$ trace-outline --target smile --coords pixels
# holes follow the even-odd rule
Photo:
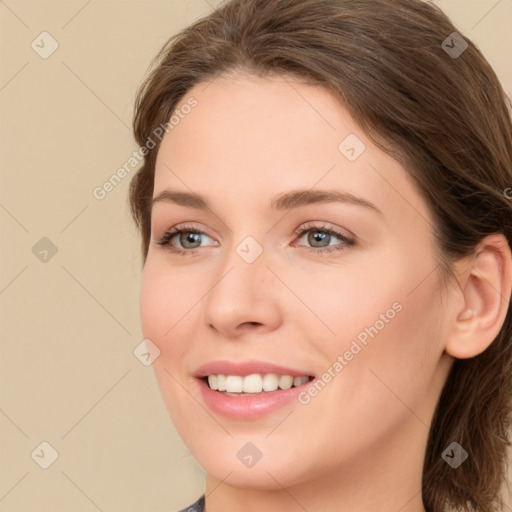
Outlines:
[[[242,396],[275,391],[279,389],[284,390],[300,386],[310,381],[313,377],[303,376],[279,375],[275,373],[260,374],[256,373],[245,376],[235,375],[212,374],[206,378],[210,389],[222,392],[227,395]]]

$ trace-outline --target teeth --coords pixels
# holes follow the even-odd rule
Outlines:
[[[212,390],[223,391],[228,393],[248,393],[253,394],[281,389],[285,390],[290,388],[302,385],[311,379],[307,376],[294,377],[289,375],[279,375],[272,373],[268,374],[251,374],[246,376],[228,375],[208,375],[208,382],[209,386]]]
[[[219,391],[225,391],[226,389],[226,376],[224,375],[217,375],[216,381],[216,385],[217,387],[213,389],[217,389]]]
[[[208,383],[210,388],[216,390],[218,389],[218,383],[217,385],[218,379],[219,378],[215,375],[211,375],[209,376],[208,377]]]
[[[294,378],[291,376],[284,375],[279,378],[279,387],[282,389],[288,389],[292,387],[293,386]]]
[[[239,376],[230,375],[226,376],[226,391],[231,392],[235,392],[239,393],[243,391],[243,381],[244,379],[240,376]]]
[[[240,377],[241,380],[243,380],[242,387],[243,392],[248,393],[258,393],[262,391],[263,381],[261,375],[257,374],[252,374],[245,377],[244,378]]]
[[[278,389],[279,379],[279,378],[276,374],[270,373],[272,374],[266,374],[263,378],[263,390],[266,391],[273,391]]]

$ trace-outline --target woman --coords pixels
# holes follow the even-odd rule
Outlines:
[[[512,132],[508,101],[496,76],[477,48],[434,5],[416,0],[232,0],[168,41],[138,93],[134,123],[135,139],[144,148],[145,162],[132,181],[130,195],[133,216],[141,230],[144,265],[140,300],[143,335],[161,352],[153,364],[163,398],[178,432],[207,474],[205,496],[185,510],[230,511],[238,510],[423,512],[504,510],[499,491],[504,480],[511,408],[512,346],[511,286],[512,202],[506,192],[512,185]]]

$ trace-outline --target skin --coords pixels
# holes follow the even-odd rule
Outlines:
[[[189,91],[177,108],[193,96],[199,103],[162,141],[156,162],[154,198],[166,188],[205,196],[211,208],[204,211],[164,201],[155,203],[152,213],[152,238],[142,277],[140,302],[143,333],[162,351],[153,365],[163,399],[178,432],[206,473],[206,512],[243,510],[318,511],[371,512],[423,512],[421,481],[424,453],[433,412],[454,357],[472,357],[485,349],[501,329],[511,288],[510,251],[500,234],[487,239],[473,256],[462,260],[455,269],[459,282],[442,289],[432,234],[432,220],[425,202],[404,169],[370,141],[340,103],[325,90],[289,79],[223,76],[208,84],[199,84]],[[229,419],[206,409],[193,374],[201,364],[217,359],[267,361],[303,370],[319,378],[349,347],[358,334],[374,324],[397,302],[403,307],[306,406],[296,401],[260,419],[249,421]],[[298,189],[343,190],[373,203],[381,212],[348,203],[317,203],[286,211],[273,211],[269,204],[276,194]],[[194,256],[174,254],[156,243],[169,228],[186,223],[205,233]],[[313,250],[314,239],[293,232],[306,223],[313,225],[312,236],[325,224],[357,241],[350,247],[334,235],[328,243],[343,250],[323,255]],[[355,134],[367,149],[352,163],[337,148],[349,134]],[[235,250],[246,236],[252,236],[264,250],[250,265]],[[262,452],[262,458],[251,468],[244,467],[236,453],[249,441]],[[171,245],[186,251],[176,235]]]

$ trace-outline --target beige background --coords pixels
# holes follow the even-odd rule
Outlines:
[[[150,367],[144,366],[132,353],[142,339],[139,323],[138,298],[140,273],[139,242],[129,215],[126,198],[130,175],[101,201],[93,198],[92,189],[103,184],[137,149],[130,130],[134,94],[153,56],[169,36],[218,4],[218,0],[116,1],[110,0],[48,1],[0,0],[0,143],[1,147],[0,230],[2,235],[0,274],[0,319],[2,328],[0,398],[0,512],[174,511],[191,503],[203,492],[204,475],[178,437],[167,414]],[[438,0],[463,33],[475,40],[496,70],[508,93],[512,95],[512,69],[510,64],[512,0]],[[31,47],[43,31],[48,32],[60,46],[45,60]],[[51,448],[38,446],[46,440],[59,456],[46,470],[37,465],[50,459]],[[47,241],[38,242],[46,236],[58,250],[53,256]],[[50,39],[45,39],[44,48],[50,48]]]

